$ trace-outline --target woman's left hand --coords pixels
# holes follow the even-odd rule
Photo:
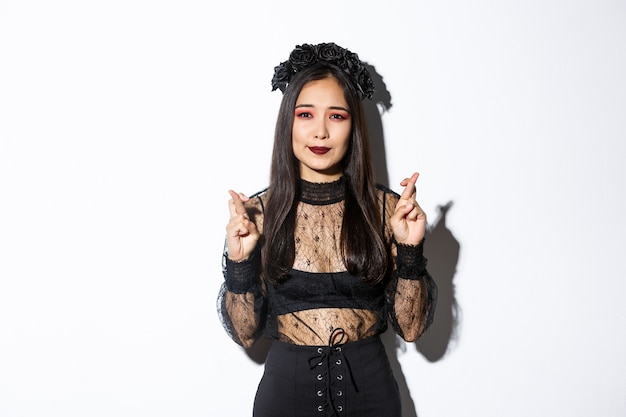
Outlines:
[[[390,219],[391,225],[396,242],[401,244],[416,245],[420,243],[425,236],[426,222],[426,215],[419,205],[416,200],[416,182],[420,174],[416,172],[410,178],[406,178],[399,184],[405,187],[396,205],[394,213]]]

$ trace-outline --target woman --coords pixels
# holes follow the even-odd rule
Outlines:
[[[225,328],[234,341],[248,348],[262,335],[273,339],[254,403],[254,417],[343,416],[401,416],[400,397],[380,336],[390,323],[398,334],[409,342],[416,340],[432,321],[436,297],[436,286],[427,272],[423,249],[426,215],[415,200],[417,173],[401,181],[402,195],[375,184],[366,126],[361,99],[372,97],[373,85],[370,76],[357,55],[332,43],[297,46],[286,61],[276,67],[272,85],[284,93],[277,121],[269,185],[267,189],[251,197],[230,190],[229,208],[230,212],[224,257],[224,283],[218,299],[218,309]]]

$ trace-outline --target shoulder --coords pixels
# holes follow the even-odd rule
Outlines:
[[[267,187],[253,194],[249,197],[250,199],[257,198],[262,198],[267,195],[267,193],[269,189],[269,187]]]
[[[396,202],[399,200],[400,196],[399,194],[386,186],[380,184],[376,184],[376,193],[378,198],[380,202],[385,204],[386,206],[393,205],[395,206]]]
[[[266,188],[256,192],[249,196],[249,200],[245,204],[248,211],[254,211],[258,213],[263,213],[264,211],[265,204],[267,200],[267,193],[269,188]]]
[[[383,234],[387,243],[392,242],[392,229],[389,223],[390,219],[394,212],[397,203],[400,197],[399,194],[387,187],[381,184],[376,184],[376,192],[378,201],[380,205],[380,210],[383,223]]]
[[[399,199],[400,195],[391,189],[384,185],[377,183],[376,186],[376,190],[378,195],[385,195],[389,194]]]

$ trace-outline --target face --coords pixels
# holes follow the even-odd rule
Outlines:
[[[341,87],[335,79],[331,77],[306,83],[301,91],[296,102],[292,134],[292,143],[294,155],[300,163],[300,174],[302,179],[312,182],[331,182],[341,177],[343,173],[342,161],[347,152],[350,142],[352,121],[349,108]]]

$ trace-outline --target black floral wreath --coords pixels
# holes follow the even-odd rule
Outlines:
[[[361,61],[356,53],[354,53],[333,43],[321,43],[316,45],[306,44],[298,45],[291,53],[288,60],[275,67],[272,82],[272,92],[279,88],[283,93],[294,75],[300,71],[317,63],[334,65],[342,70],[352,79],[353,83],[361,95],[361,99],[367,98],[371,99],[374,93],[374,84],[368,70]]]

